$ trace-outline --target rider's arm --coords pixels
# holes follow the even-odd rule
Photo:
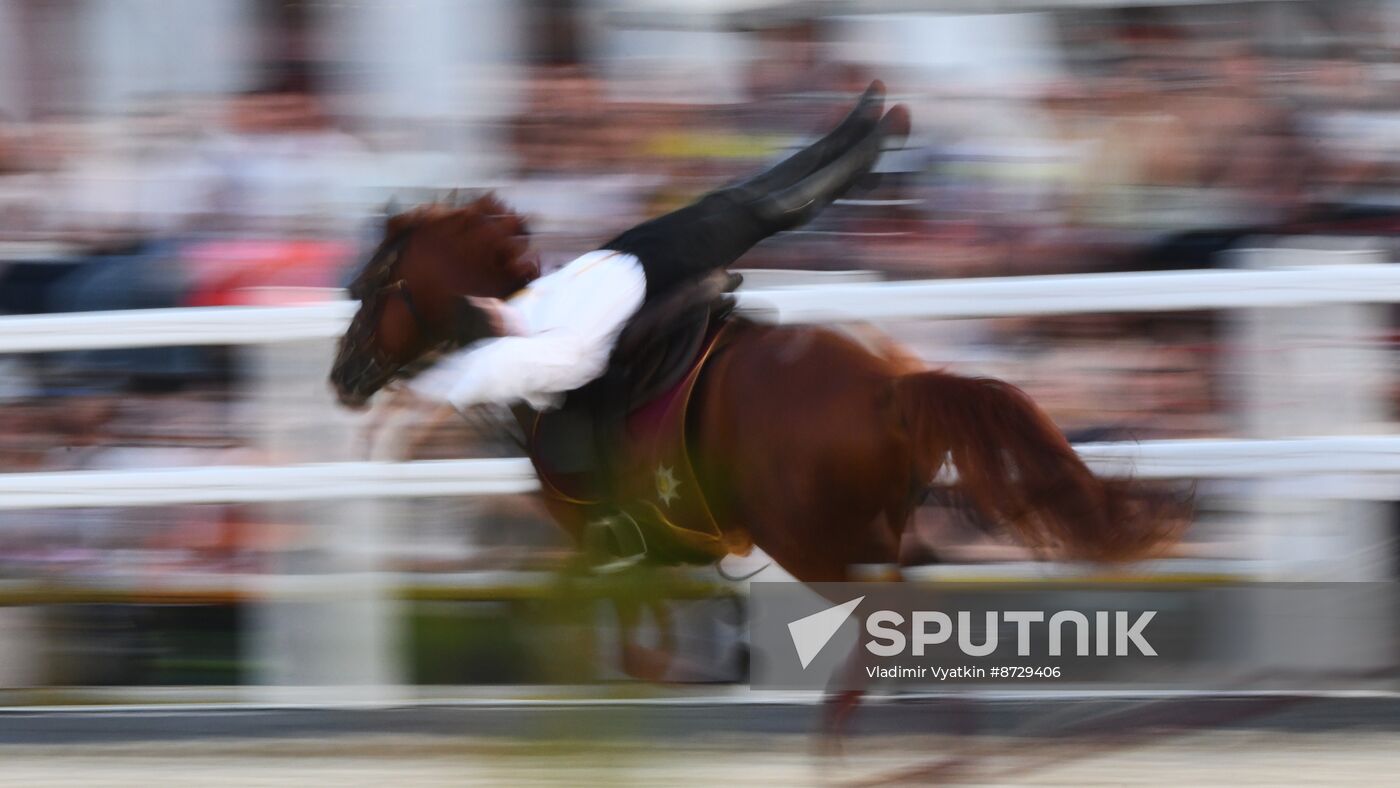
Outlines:
[[[530,336],[509,336],[490,340],[446,356],[431,368],[409,382],[410,388],[419,395],[451,404],[460,411],[481,403],[507,404],[522,401],[537,409],[556,405],[559,395],[584,385],[603,373],[608,357],[606,346],[600,353],[595,345],[560,330]]]
[[[420,396],[447,402],[462,410],[479,403],[510,404],[523,401],[538,409],[555,405],[561,395],[589,383],[604,372],[618,332],[643,301],[646,281],[634,257],[595,251],[527,288],[526,295],[499,306],[504,328],[510,335],[479,342],[443,358],[408,384]]]

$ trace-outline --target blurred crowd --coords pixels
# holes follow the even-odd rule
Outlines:
[[[1154,17],[1112,16],[1059,29],[1064,65],[1052,78],[988,91],[949,75],[865,66],[836,57],[820,23],[799,23],[756,34],[759,54],[745,70],[742,100],[725,103],[638,101],[589,62],[521,67],[512,87],[517,108],[475,136],[493,141],[489,175],[457,186],[495,188],[528,215],[547,263],[560,263],[614,234],[772,160],[836,119],[870,78],[879,76],[914,110],[915,134],[908,148],[885,157],[878,179],[807,227],[763,244],[744,261],[745,267],[802,271],[865,270],[888,278],[937,278],[1208,267],[1228,264],[1227,251],[1245,237],[1272,234],[1392,235],[1400,226],[1400,76],[1391,50],[1330,43],[1296,49],[1260,47],[1229,29],[1172,25]],[[231,96],[158,103],[128,117],[0,120],[0,314],[273,302],[320,296],[346,282],[378,232],[378,210],[404,167],[430,170],[451,156],[403,148],[402,137],[356,128],[303,80]],[[239,383],[249,376],[244,358],[229,350],[178,348],[0,357],[0,472],[263,462],[269,458],[248,426]],[[1231,431],[1218,316],[1204,313],[974,321],[889,326],[932,363],[1005,377],[1024,386],[1076,440],[1219,436]],[[0,566],[56,566],[155,551],[182,565],[237,569],[266,546],[267,530],[249,531],[239,507],[173,507],[160,513],[67,515],[6,514],[0,533]],[[443,426],[419,443],[416,456],[463,456],[473,433],[465,427]],[[412,201],[432,195],[406,188],[398,197]]]

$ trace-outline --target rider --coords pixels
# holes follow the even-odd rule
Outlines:
[[[407,384],[419,395],[448,402],[461,411],[480,403],[511,404],[522,401],[538,409],[557,405],[562,396],[600,377],[607,368],[610,352],[622,329],[644,304],[729,265],[762,239],[805,223],[868,174],[887,143],[898,144],[909,132],[908,110],[898,104],[882,117],[884,86],[875,80],[847,117],[829,134],[756,177],[712,192],[687,207],[641,224],[535,282],[509,300],[471,299],[464,309],[474,313],[467,322],[483,326],[489,338],[448,355]]]

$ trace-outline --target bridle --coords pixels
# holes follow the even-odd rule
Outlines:
[[[342,340],[337,362],[355,371],[349,381],[373,381],[376,387],[396,378],[410,377],[422,371],[439,356],[483,338],[480,309],[472,307],[465,297],[447,326],[435,325],[416,301],[406,278],[390,279],[411,234],[411,225],[384,241],[349,288],[350,295],[363,303],[365,308]],[[401,363],[391,357],[376,340],[383,307],[392,298],[398,298],[403,304],[420,336],[429,343],[427,349],[412,361]]]
[[[359,334],[351,344],[352,352],[365,354],[372,365],[390,373],[390,378],[410,377],[430,365],[437,356],[463,346],[464,342],[451,334],[438,338],[442,332],[430,322],[416,303],[406,279],[401,278],[379,289],[374,296],[379,300],[368,328]],[[377,335],[378,314],[387,299],[398,297],[407,310],[417,331],[432,343],[418,358],[400,365],[390,358],[375,339]]]
[[[416,328],[422,336],[430,338],[439,333],[417,304],[405,278],[399,278],[394,281],[374,289],[368,297],[381,300],[375,311],[382,308],[382,299],[398,297],[406,308]],[[385,277],[397,262],[407,242],[410,233],[405,230],[389,241],[375,257],[361,278],[371,280]],[[453,343],[456,338],[450,336],[435,343],[435,346]],[[364,334],[363,340],[372,340],[376,333],[372,329]],[[356,294],[355,289],[352,285],[352,295]],[[368,299],[362,296],[362,301]]]
[[[362,327],[353,327],[342,340],[340,356],[355,359],[353,366],[357,372],[356,379],[367,377],[389,380],[419,372],[439,353],[452,348],[452,338],[444,338],[432,344],[426,352],[412,362],[401,364],[389,356],[376,341],[380,313],[389,299],[396,297],[403,303],[420,335],[430,340],[440,333],[427,318],[416,302],[405,277],[376,287],[375,281],[387,279],[409,238],[406,231],[385,243],[350,287],[350,294],[370,307],[364,315]]]
[[[467,321],[458,316],[449,327],[434,325],[419,306],[405,278],[398,278],[382,286],[372,287],[373,280],[385,278],[397,261],[406,243],[408,233],[404,232],[384,245],[351,289],[351,296],[358,295],[363,302],[372,305],[366,314],[363,329],[346,333],[342,351],[360,359],[356,364],[363,374],[380,378],[386,381],[416,375],[431,364],[440,355],[460,348],[480,338],[480,333],[471,331]],[[425,351],[413,360],[402,364],[391,358],[376,340],[380,313],[386,303],[395,297],[402,302],[419,334],[430,343]]]
[[[425,336],[431,337],[434,331],[431,325],[418,308],[410,291],[407,287],[407,280],[402,278],[380,290],[381,297],[385,295],[390,296],[397,295],[403,303],[413,320],[416,328]]]

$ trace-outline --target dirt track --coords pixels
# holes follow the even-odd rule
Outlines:
[[[1400,771],[1400,733],[1302,733],[1232,730],[1142,738],[1126,742],[1068,742],[932,736],[871,737],[852,741],[842,758],[815,755],[806,736],[710,737],[698,741],[574,744],[437,736],[352,736],[290,740],[221,740],[72,745],[0,745],[0,785],[49,786],[140,786],[163,785],[231,786],[316,785],[359,786],[515,785],[748,786],[962,784],[1087,786],[1098,785],[1377,785],[1391,782]]]

